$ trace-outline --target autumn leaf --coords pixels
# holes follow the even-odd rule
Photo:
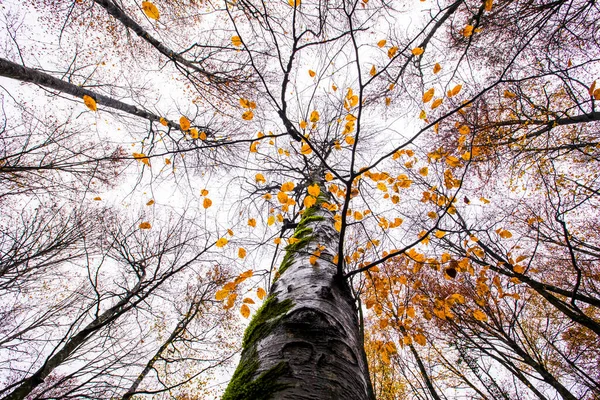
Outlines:
[[[432,110],[438,107],[442,104],[443,100],[442,98],[437,98],[439,99],[434,100],[432,104],[431,103],[431,108]]]
[[[310,77],[315,77],[316,75],[315,71],[311,70],[309,70],[308,73]]]
[[[376,70],[376,66],[375,68],[374,64],[370,70],[369,74],[372,76],[375,76],[377,72]]]
[[[248,218],[248,225],[252,227],[256,227],[256,223],[257,224],[255,219],[254,218],[250,218],[249,220]]]
[[[485,0],[485,11],[489,11],[488,12],[492,10],[493,2],[493,0]]]
[[[161,125],[166,126],[168,126],[168,121],[164,118],[161,117],[159,121]]]
[[[419,115],[419,119],[425,120],[427,117],[427,115],[425,111],[423,110],[422,109]]]
[[[242,114],[242,119],[249,121],[253,119],[254,117],[254,115],[252,111],[250,109]]]
[[[462,33],[464,37],[468,37],[472,36],[474,27],[471,25],[466,25],[462,32]]]
[[[311,112],[309,120],[314,123],[318,122],[320,118],[319,112],[315,110]]]
[[[301,154],[306,155],[308,155],[312,153],[312,150],[309,144],[305,142],[304,142],[301,147],[301,151],[300,149]]]
[[[507,98],[515,98],[517,95],[514,93],[508,90],[505,90],[504,93],[504,97]]]
[[[266,295],[266,291],[262,288],[259,287],[257,290],[257,297],[261,300],[263,300]]]
[[[286,192],[291,191],[294,189],[295,185],[293,182],[289,181],[282,184],[280,190]]]
[[[185,116],[181,116],[179,121],[181,129],[184,131],[186,131],[190,129],[190,122]]]
[[[303,203],[305,207],[305,208],[309,208],[316,204],[316,198],[312,196],[306,196],[304,199]]]
[[[151,224],[148,222],[143,222],[139,224],[139,228],[142,229],[146,230],[147,229],[151,229]]]
[[[398,47],[394,46],[389,49],[387,54],[390,59],[394,57],[398,50]]]
[[[229,294],[230,291],[225,289],[221,289],[216,292],[215,297],[217,301],[221,301],[225,299]]]
[[[460,161],[457,157],[451,156],[447,156],[445,160],[448,165],[453,168],[458,167],[461,165]]]
[[[93,111],[97,111],[97,104],[95,100],[90,96],[86,95],[84,95],[83,98],[84,103],[89,109]]]
[[[151,206],[156,202],[152,199],[146,203],[146,206]]]
[[[345,138],[345,142],[349,145],[353,145],[355,141],[354,138],[355,137],[350,136],[346,136]]]
[[[259,143],[258,141],[255,141],[251,143],[249,151],[252,153],[256,153]]]
[[[251,298],[247,297],[243,299],[243,303],[246,304],[255,304],[255,301]]]
[[[267,222],[268,226],[272,226],[275,222],[275,218],[272,214],[270,217],[269,215]]]
[[[328,182],[333,180],[334,178],[334,176],[329,172],[328,171],[325,175],[325,180]]]
[[[415,56],[419,56],[423,54],[424,50],[424,49],[420,47],[415,47],[417,48],[412,49],[411,53]]]
[[[422,346],[425,346],[426,344],[426,337],[423,335],[419,333],[415,335],[414,334],[414,338],[415,342]]]
[[[238,250],[238,257],[243,259],[244,258],[246,257],[246,253],[247,254],[245,249],[241,247]]]
[[[433,73],[436,74],[440,72],[442,68],[440,64],[438,63],[436,63],[433,68]]]
[[[435,92],[435,88],[431,88],[428,90],[423,94],[422,101],[425,103],[429,102],[433,97]]]
[[[292,7],[296,7],[300,6],[301,2],[301,0],[288,0],[288,4]]]
[[[144,154],[142,153],[135,153],[135,151],[132,155],[134,159],[135,159],[141,162],[149,167],[151,166],[149,158]]]
[[[240,37],[238,36],[233,36],[231,39],[232,44],[236,47],[242,46],[242,42]]]
[[[428,174],[428,167],[426,166],[421,168],[418,171],[418,173],[422,176],[426,177]]]
[[[92,199],[95,201],[101,201],[102,200],[101,197],[97,196]]]
[[[473,316],[476,320],[484,322],[488,320],[488,318],[486,314],[480,310],[476,310],[474,311],[473,312]]]
[[[217,246],[215,247],[223,248],[228,242],[229,241],[225,238],[223,237],[219,239],[218,239],[215,245]]]
[[[502,229],[497,229],[496,232],[501,238],[506,239],[510,238],[512,237],[512,233],[510,231]]]
[[[204,198],[203,202],[203,206],[206,210],[208,208],[212,205],[212,201],[208,198]]]
[[[250,314],[250,309],[247,304],[243,304],[240,309],[240,311],[241,315],[245,318],[248,318]]]
[[[257,173],[255,176],[255,181],[260,184],[261,183],[266,183],[266,180],[262,173]]]
[[[457,85],[451,90],[447,92],[448,97],[452,97],[457,95],[461,90],[462,89],[462,85],[458,84],[460,85]]]
[[[316,197],[319,196],[320,193],[320,189],[319,185],[315,183],[316,184],[310,185],[307,189],[308,193],[312,196]]]
[[[387,43],[386,40],[379,40],[381,41],[377,42],[377,46],[380,48],[384,47],[386,44]]]
[[[147,1],[143,1],[142,4],[142,9],[145,15],[149,18],[156,20],[158,20],[160,16],[160,14],[156,6],[152,3]]]

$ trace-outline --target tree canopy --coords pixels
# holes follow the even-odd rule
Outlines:
[[[597,399],[600,395],[600,122],[600,13],[595,0],[328,1],[188,0],[6,0],[0,6],[3,29],[0,65],[0,207],[0,399],[82,398],[268,398],[294,383],[272,380],[273,393],[257,395],[256,385],[239,388],[240,381],[266,382],[276,368],[264,370],[263,341],[284,317],[318,303],[324,314],[351,315],[359,330],[346,342],[325,338],[340,359],[322,356],[317,363],[356,365],[366,399]],[[284,324],[305,336],[320,336],[305,326],[318,318],[308,312]],[[323,286],[315,298],[301,271],[325,276],[340,286]],[[278,374],[304,355],[295,350],[283,353]],[[347,295],[350,301],[339,309],[325,304],[332,298]]]

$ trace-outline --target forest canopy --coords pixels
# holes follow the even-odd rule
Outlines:
[[[199,399],[338,398],[361,399],[600,399],[600,110],[600,11],[595,0],[406,0],[390,2],[375,0],[225,0],[6,0],[1,3],[0,117],[0,398]]]

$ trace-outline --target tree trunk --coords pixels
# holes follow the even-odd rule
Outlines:
[[[372,392],[364,348],[359,332],[359,325],[356,307],[347,282],[336,274],[336,265],[332,262],[339,240],[339,234],[334,228],[333,214],[320,207],[319,203],[305,211],[292,237],[300,240],[286,247],[286,252],[267,299],[261,308],[257,311],[245,332],[241,360],[222,400],[243,399],[312,399],[317,400],[332,399],[359,400],[374,399]]]

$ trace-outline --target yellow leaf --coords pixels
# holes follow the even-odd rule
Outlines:
[[[462,89],[462,85],[458,84],[460,85],[457,85],[451,90],[447,92],[448,97],[452,97],[457,95],[461,90]]]
[[[248,150],[252,153],[256,153],[259,143],[258,141],[253,141],[250,146],[250,150]]]
[[[189,132],[192,139],[198,139],[199,135],[199,133],[197,129],[195,128],[191,128]]]
[[[229,290],[224,289],[218,290],[215,295],[215,297],[217,301],[221,301],[225,299],[229,294]]]
[[[416,47],[418,48],[411,49],[413,50],[411,51],[414,56],[419,56],[424,53],[424,49],[420,47]]]
[[[207,139],[207,136],[205,132],[203,131],[201,131],[199,135],[199,138],[204,141],[205,140]]]
[[[373,65],[369,73],[371,76],[375,76],[377,72],[376,69],[377,68]]]
[[[94,197],[93,200],[97,201],[101,201],[102,200],[101,197],[97,196],[98,197]]]
[[[290,182],[286,182],[281,185],[281,191],[285,191],[286,192],[291,191],[294,189],[295,185],[293,182],[289,181]]]
[[[146,206],[150,206],[154,204],[155,203],[153,199],[152,199],[146,203]]]
[[[351,136],[346,136],[345,138],[345,142],[349,145],[355,144],[354,143],[355,141],[353,137]]]
[[[422,109],[419,115],[419,119],[425,120],[427,117],[426,112],[423,110]]]
[[[353,215],[354,219],[358,221],[363,219],[363,214],[359,211],[355,211]]]
[[[156,6],[150,2],[146,1],[142,1],[142,9],[146,16],[151,19],[158,20],[160,15],[158,10]]]
[[[139,228],[142,229],[151,229],[151,224],[148,222],[143,222],[139,224]]]
[[[255,176],[255,181],[258,183],[266,183],[266,179],[265,178],[261,173],[257,173]]]
[[[486,314],[480,310],[477,310],[473,311],[473,316],[476,320],[485,322],[486,320],[487,322],[488,318]]]
[[[257,290],[257,296],[261,301],[266,296],[266,292],[263,288],[259,287]]]
[[[252,103],[248,100],[240,97],[239,102],[242,107],[247,109],[254,108],[253,106],[252,108]]]
[[[241,38],[238,36],[233,36],[231,39],[232,44],[237,47],[241,46],[242,44]]]
[[[388,190],[386,185],[382,182],[378,182],[377,187],[380,190],[384,192],[388,192],[386,191]]]
[[[495,230],[501,238],[507,239],[512,237],[512,233],[510,231],[502,229]]]
[[[459,128],[459,133],[463,135],[465,135],[469,134],[471,130],[470,129],[467,125],[464,125]]]
[[[306,129],[307,125],[307,122],[303,120],[301,121],[300,121],[299,125],[301,129]]]
[[[440,72],[442,68],[440,64],[438,63],[436,63],[433,68],[433,73],[436,74]]]
[[[135,159],[150,167],[151,165],[149,159],[145,154],[141,153],[133,153],[132,155],[134,159]]]
[[[167,126],[168,126],[168,121],[164,118],[161,117],[159,121],[162,124],[160,125]]]
[[[316,265],[317,260],[317,256],[313,255],[311,257],[310,255],[309,261],[311,265]]]
[[[485,0],[485,11],[489,11],[488,12],[492,10],[493,2],[493,0]]]
[[[414,335],[414,338],[415,342],[422,346],[425,346],[426,344],[426,337],[423,335],[419,333],[419,334]]]
[[[224,307],[225,309],[229,309],[233,307],[235,303],[236,297],[237,299],[237,294],[235,293],[233,293],[228,296],[227,301]]]
[[[292,7],[297,7],[301,4],[301,0],[288,0],[288,4]]]
[[[180,126],[183,131],[186,131],[190,129],[190,122],[185,116],[181,116],[179,122],[180,122]]]
[[[238,257],[243,259],[244,257],[245,259],[246,254],[247,254],[245,249],[241,247],[238,250]]]
[[[329,172],[328,171],[325,175],[325,180],[328,181],[328,182],[333,180],[334,178],[334,176]]]
[[[212,201],[209,198],[205,197],[207,198],[204,198],[203,202],[203,206],[206,210],[208,208],[212,205]]]
[[[434,95],[435,89],[433,88],[431,88],[428,90],[423,94],[422,101],[425,103],[429,102],[433,97]]]
[[[319,196],[320,192],[320,188],[318,184],[315,183],[315,184],[309,186],[308,189],[308,193],[312,196],[316,197]]]
[[[447,156],[445,162],[451,167],[458,167],[461,165],[460,161],[457,157],[451,156]]]
[[[427,216],[431,219],[436,219],[437,217],[437,213],[436,213],[432,211],[431,211],[429,212],[428,212]]]
[[[394,57],[398,50],[398,47],[394,46],[389,49],[387,54],[390,59]]]
[[[522,266],[520,265],[516,265],[514,266],[513,267],[513,271],[519,274],[523,274],[525,270],[526,269]]]
[[[466,37],[470,37],[473,33],[473,28],[475,28],[471,25],[466,25],[462,32],[463,36]]]
[[[95,100],[90,96],[86,95],[84,95],[83,98],[84,103],[89,109],[93,111],[97,111],[97,104]]]
[[[312,153],[312,150],[309,144],[305,142],[304,142],[301,147],[301,154],[307,155]]]
[[[491,201],[483,197],[480,197],[480,201],[485,204],[489,204],[490,202]]]
[[[275,217],[272,215],[268,217],[267,223],[270,227],[271,226],[275,223]]]
[[[248,318],[250,314],[250,309],[247,304],[243,304],[240,309],[240,311],[241,315],[245,318]]]
[[[435,236],[440,239],[444,237],[447,234],[444,232],[439,230],[435,230],[437,231],[434,233],[434,237]]]
[[[281,243],[281,239],[279,236],[278,238],[276,238],[272,241],[277,245],[279,245]]]
[[[377,46],[381,48],[385,46],[387,42],[385,41],[387,40],[379,40],[381,41],[377,42]]]
[[[421,168],[420,168],[418,172],[420,175],[426,177],[428,174],[428,167],[426,166]]]
[[[316,204],[316,198],[312,196],[306,196],[304,199],[303,203],[305,207],[305,208],[309,208]]]
[[[319,112],[315,110],[311,112],[309,120],[314,123],[318,122],[320,118]]]
[[[438,107],[442,104],[443,100],[442,98],[437,98],[431,105],[431,109],[434,109]]]
[[[309,70],[308,73],[310,77],[315,77],[316,75],[315,71],[311,70]]]
[[[222,248],[223,247],[228,243],[228,241],[225,237],[218,239],[216,243],[216,247]]]
[[[248,225],[252,227],[256,227],[256,220],[254,218],[250,218],[249,220],[248,218]]]
[[[252,111],[250,109],[242,114],[242,119],[246,120],[248,121],[253,119],[254,117],[254,115]]]
[[[289,198],[288,196],[285,192],[281,191],[279,193],[278,191],[277,197],[279,201],[281,204],[285,204],[288,202]]]

